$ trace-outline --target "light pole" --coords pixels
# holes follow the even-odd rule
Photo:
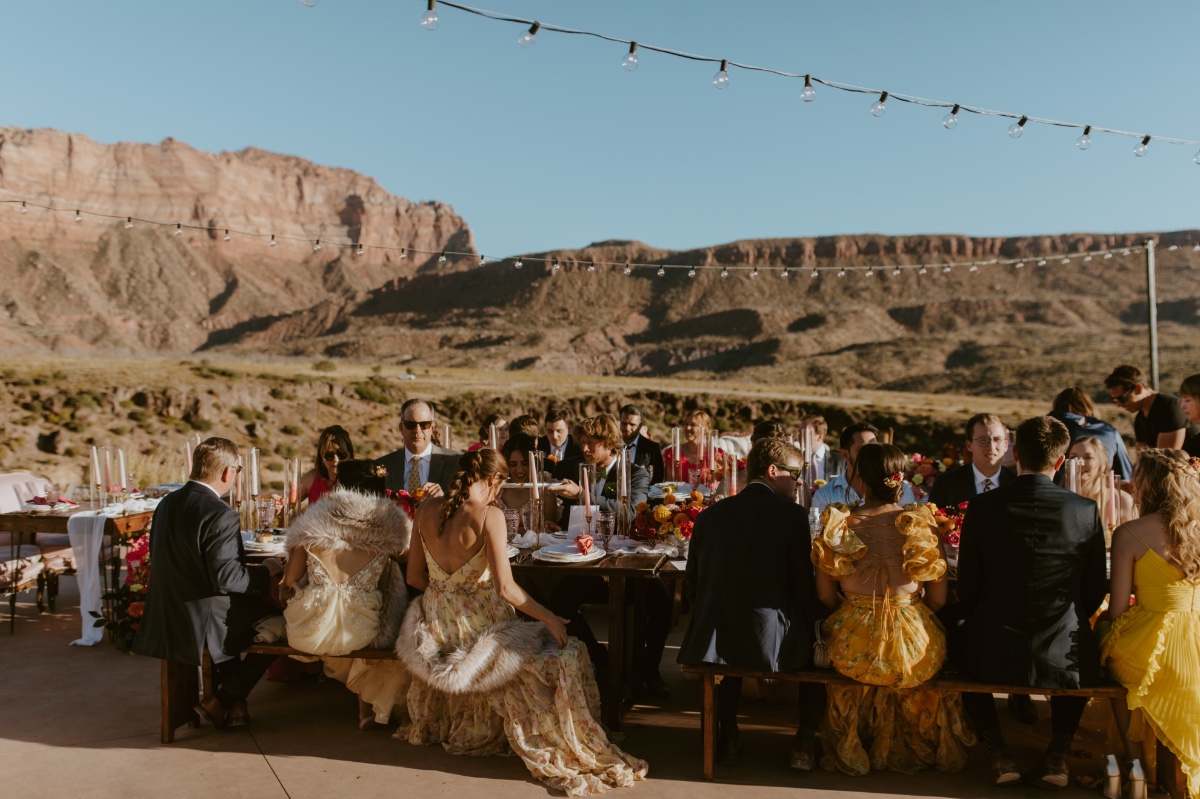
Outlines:
[[[1157,319],[1157,306],[1155,272],[1155,241],[1147,239],[1144,243],[1146,258],[1148,317],[1150,360],[1152,389],[1159,391],[1159,365]]]

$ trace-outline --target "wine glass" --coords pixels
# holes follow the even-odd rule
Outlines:
[[[256,508],[259,526],[259,529],[264,531],[268,529],[276,514],[276,507],[274,498],[269,496],[265,497],[259,496],[256,501]]]

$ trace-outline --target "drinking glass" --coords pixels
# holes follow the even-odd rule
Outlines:
[[[276,515],[276,509],[274,497],[267,497],[258,497],[256,501],[256,508],[259,526],[259,530],[267,530]]]
[[[45,485],[45,496],[48,504],[51,508],[58,503],[60,496],[60,489],[56,484],[50,483]]]
[[[614,532],[615,526],[615,512],[611,511],[599,510],[596,516],[596,537],[602,541],[604,549],[608,549],[610,540]]]
[[[522,513],[520,509],[512,508],[504,508],[503,511],[506,522],[507,532],[507,541],[511,544],[516,537],[520,526]]]

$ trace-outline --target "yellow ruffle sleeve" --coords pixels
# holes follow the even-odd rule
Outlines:
[[[939,550],[938,526],[932,510],[926,505],[909,503],[897,517],[895,523],[896,529],[907,538],[902,548],[903,563],[902,570],[913,582],[934,582],[942,578],[946,573],[947,565]]]
[[[850,508],[845,504],[835,503],[826,507],[821,517],[822,534],[814,540],[810,556],[813,563],[817,568],[836,579],[847,577],[855,572],[855,562],[867,554],[867,547],[849,527]]]

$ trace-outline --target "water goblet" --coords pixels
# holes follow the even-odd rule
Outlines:
[[[596,538],[600,539],[605,550],[609,549],[609,544],[615,528],[615,512],[611,511],[601,510],[597,512],[596,521]]]
[[[276,507],[274,497],[263,497],[259,496],[256,500],[256,509],[258,522],[260,530],[268,530],[276,514]]]
[[[522,513],[521,509],[513,508],[504,508],[503,511],[506,523],[506,529],[507,541],[511,544],[517,536],[522,519]]]

